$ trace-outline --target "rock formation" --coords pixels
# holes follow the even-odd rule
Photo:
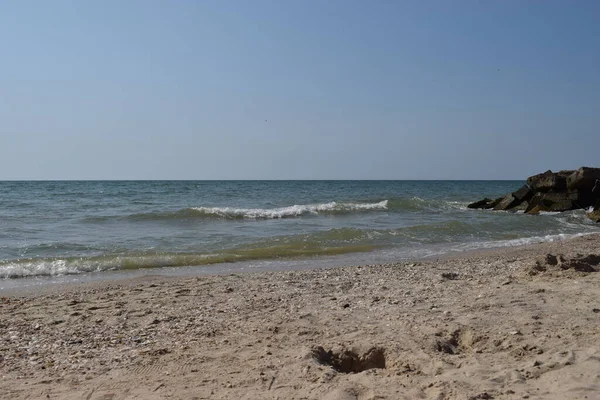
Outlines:
[[[494,200],[486,198],[468,205],[468,208],[477,209],[488,209],[510,211],[523,211],[528,214],[537,214],[543,211],[565,211],[579,209],[587,209],[593,206],[593,211],[587,214],[589,218],[596,222],[600,222],[600,168],[581,167],[577,170],[567,170],[556,172],[548,171],[527,178],[526,184],[516,191]]]

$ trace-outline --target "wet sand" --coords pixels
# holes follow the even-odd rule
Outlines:
[[[600,399],[600,272],[600,235],[590,235],[565,241],[452,255],[441,258],[393,264],[294,271],[252,273],[194,277],[152,277],[47,287],[43,293],[0,298],[0,398],[15,399],[302,399]]]

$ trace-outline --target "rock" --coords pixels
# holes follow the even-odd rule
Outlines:
[[[510,208],[510,211],[525,211],[529,206],[529,205],[528,201],[523,201],[523,202],[517,205]]]
[[[551,192],[545,193],[539,192],[534,195],[530,201],[528,206],[525,212],[528,214],[536,214],[541,211],[552,212],[565,211],[579,208],[575,203],[568,192],[558,192],[560,193]]]
[[[567,179],[567,187],[570,189],[577,189],[589,191],[600,191],[600,168],[581,167],[576,171],[569,175]]]
[[[518,201],[512,194],[508,194],[510,195],[505,196],[500,202],[493,207],[493,209],[497,211],[500,210],[506,210],[517,205]]]
[[[493,397],[489,394],[487,392],[483,392],[474,396],[469,397],[469,400],[486,400],[493,399]]]
[[[459,274],[454,272],[447,272],[441,274],[441,277],[446,280],[455,280],[459,278]]]
[[[533,190],[536,190],[539,185],[545,180],[549,179],[552,175],[553,174],[551,170],[547,170],[546,172],[528,177],[526,181],[528,186]]]
[[[544,173],[532,176],[527,179],[527,186],[534,192],[546,192],[552,190],[559,191],[567,189],[567,177],[574,172],[572,171],[561,171],[557,173],[553,173],[550,169]]]
[[[526,185],[524,185],[518,190],[512,193],[513,197],[517,199],[519,201],[523,201],[529,199],[533,194],[533,193],[530,188]]]
[[[537,214],[541,211],[546,211],[542,204],[542,199],[543,193],[536,193],[529,202],[529,204],[525,211],[525,213],[530,214]]]
[[[559,212],[572,210],[576,208],[573,203],[572,201],[567,199],[568,200],[563,200],[552,203],[549,207],[549,211],[554,212]]]
[[[593,206],[595,210],[589,213],[587,217],[596,222],[600,222],[600,168],[581,167],[577,170],[564,170],[557,172],[549,171],[529,177],[526,184],[515,191],[503,197],[493,200],[485,198],[467,206],[472,209],[487,209],[511,211],[523,211],[528,214],[537,214],[541,212],[559,212],[578,209],[586,209]]]
[[[556,212],[566,211],[575,209],[576,207],[573,201],[566,196],[553,196],[549,198],[545,195],[542,201],[543,201],[545,205],[549,210],[549,211]]]
[[[533,192],[526,184],[516,191],[511,194],[515,200],[508,209],[512,211],[525,211],[529,206],[528,200],[533,196]]]
[[[535,215],[536,215],[543,211],[548,211],[537,205],[536,206],[530,207],[527,208],[525,212],[526,214]]]
[[[591,219],[593,221],[597,223],[600,223],[600,200],[598,200],[594,207],[594,210],[587,214],[587,217]]]
[[[474,209],[488,209],[493,208],[493,206],[494,200],[487,198],[482,199],[482,200],[472,203],[467,206],[467,208]]]
[[[596,201],[600,200],[600,183],[599,187],[596,193],[595,193],[590,190],[570,189],[568,192],[569,197],[574,203],[577,208],[587,208],[594,205]]]

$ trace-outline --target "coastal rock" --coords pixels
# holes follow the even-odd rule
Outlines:
[[[529,186],[525,185],[518,190],[512,193],[513,197],[515,197],[518,201],[522,201],[526,200],[531,197],[533,193]]]
[[[574,209],[574,202],[569,193],[565,192],[561,193],[540,193],[535,194],[529,203],[529,205],[525,211],[528,214],[538,214],[540,211],[555,212],[565,211]]]
[[[600,168],[581,167],[576,171],[569,175],[567,179],[567,187],[570,189],[576,189],[594,191],[592,192],[600,191]]]
[[[519,204],[514,206],[509,210],[512,211],[523,211],[523,212],[529,208],[529,203],[528,201],[524,201]]]
[[[511,211],[523,211],[528,214],[538,214],[542,212],[559,212],[594,207],[594,211],[588,212],[588,217],[594,221],[600,222],[600,168],[581,167],[577,170],[562,170],[558,172],[547,171],[543,173],[531,176],[526,180],[526,184],[517,190],[505,196],[495,200],[485,199],[469,204],[468,208],[489,209]]]
[[[595,194],[589,190],[570,189],[567,191],[569,199],[573,201],[575,209],[582,208],[586,208],[590,207],[594,205],[598,197],[600,197],[600,191],[596,194]]]
[[[598,200],[594,207],[593,211],[589,212],[587,215],[591,220],[597,223],[600,223],[600,200]]]
[[[562,192],[560,193],[545,193],[542,197],[542,201],[545,205],[550,211],[564,211],[571,210],[576,208],[572,198],[569,193]]]
[[[543,193],[539,192],[541,193],[536,193],[529,202],[529,204],[525,211],[526,214],[537,214],[541,211],[548,211],[543,204],[542,200],[543,196]]]
[[[498,203],[500,199],[493,200],[488,198],[485,198],[481,200],[470,204],[467,207],[471,209],[490,209],[494,207]]]
[[[508,195],[501,199],[501,200],[498,204],[493,207],[493,209],[497,211],[500,210],[507,210],[516,205],[517,205],[518,201],[513,195],[514,194],[508,194]]]
[[[592,212],[587,214],[588,218],[597,223],[600,223],[600,210],[596,210]]]
[[[569,170],[561,171],[557,173],[554,173],[550,170],[546,171],[546,172],[532,176],[527,179],[527,184],[533,192],[546,192],[552,190],[559,191],[567,189],[567,177],[571,175],[574,171]]]
[[[525,211],[529,206],[528,200],[533,196],[533,192],[526,184],[518,190],[512,193],[512,197],[516,200],[512,202],[507,210],[514,211]]]
[[[528,177],[526,181],[526,185],[531,188],[532,191],[537,191],[552,185],[551,184],[551,180],[553,174],[551,170],[547,170],[546,172]]]

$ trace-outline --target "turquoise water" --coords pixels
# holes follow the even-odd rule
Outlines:
[[[496,197],[519,188],[523,182],[513,181],[64,181],[45,182],[0,182],[0,277],[6,279],[33,276],[76,274],[88,272],[159,267],[201,266],[216,267],[224,263],[242,265],[302,259],[386,261],[418,257],[464,249],[515,245],[598,231],[598,226],[585,219],[583,211],[535,216],[465,209],[468,203],[484,197]]]

